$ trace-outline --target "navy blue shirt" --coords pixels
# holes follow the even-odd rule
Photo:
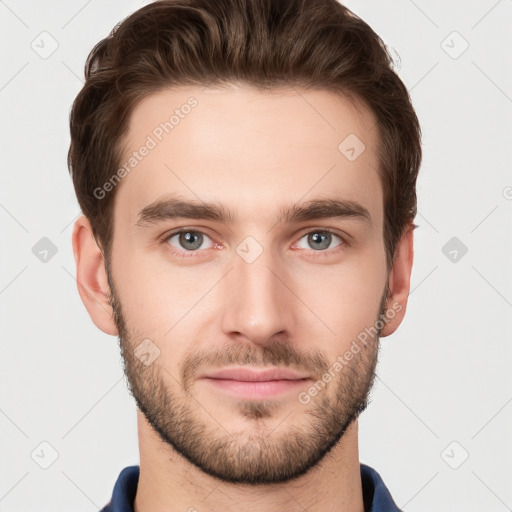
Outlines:
[[[365,512],[402,512],[397,506],[379,474],[372,468],[361,463],[360,465],[361,473],[364,507]],[[137,489],[139,474],[139,466],[129,466],[122,470],[115,484],[111,500],[100,512],[133,512],[133,505]]]

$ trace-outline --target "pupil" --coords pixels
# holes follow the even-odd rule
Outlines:
[[[320,234],[316,233],[312,235],[310,235],[316,245],[319,241],[321,244],[323,240],[323,244],[321,248],[325,248],[329,246],[329,241],[330,233],[326,233]],[[315,250],[320,249],[318,248],[320,247],[316,247]],[[324,242],[328,241],[327,242],[327,243]]]
[[[201,245],[201,241],[199,237],[191,232],[186,232],[182,234],[182,235],[185,240],[186,243],[190,243],[195,246],[189,249],[195,249]],[[193,239],[196,238],[196,240],[195,245]],[[198,242],[199,239],[199,244]]]

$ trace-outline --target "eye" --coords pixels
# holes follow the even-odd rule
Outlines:
[[[202,246],[205,239],[212,240],[207,235],[199,231],[189,230],[182,230],[171,234],[165,238],[166,242],[174,248],[180,251],[186,250],[184,251],[192,252],[198,250]],[[203,247],[203,249],[207,249],[213,247],[213,243],[207,247]],[[173,242],[176,237],[176,240]]]
[[[341,236],[334,233],[329,230],[322,229],[322,230],[316,229],[318,230],[311,231],[302,237],[301,238],[298,243],[299,248],[304,249],[308,249],[312,248],[312,250],[326,252],[325,249],[328,249],[333,241],[333,237],[338,239],[342,242],[335,246],[334,249],[345,245],[345,242]],[[300,240],[304,239],[306,237],[306,242],[310,247],[300,247]]]
[[[201,231],[190,229],[182,229],[166,235],[162,238],[162,242],[170,246],[170,250],[177,256],[182,257],[193,256],[204,250],[212,248],[222,248],[222,245],[212,241],[210,237]],[[292,248],[304,249],[320,253],[335,254],[349,245],[343,237],[327,229],[316,229],[304,235],[296,242]],[[306,243],[309,247],[301,246],[301,241],[306,238]],[[336,238],[340,241],[336,246],[331,247]],[[205,247],[204,243],[209,241]]]

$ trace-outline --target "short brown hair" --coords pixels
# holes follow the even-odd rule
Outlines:
[[[388,269],[392,265],[396,244],[406,229],[417,227],[413,223],[416,212],[416,181],[421,161],[421,130],[406,87],[393,69],[393,62],[383,42],[370,26],[336,0],[159,0],[143,7],[128,17],[92,49],[85,66],[85,83],[75,100],[70,115],[71,142],[68,157],[68,165],[82,212],[90,220],[94,234],[108,262],[110,256],[113,228],[114,191],[99,200],[93,192],[110,178],[119,167],[130,115],[138,102],[152,93],[174,86],[219,86],[230,83],[244,84],[262,89],[296,86],[308,90],[323,90],[354,97],[366,105],[376,118],[379,137],[379,172],[384,198],[384,238]]]

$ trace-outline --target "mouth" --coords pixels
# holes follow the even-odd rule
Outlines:
[[[207,373],[201,376],[199,380],[204,382],[218,391],[226,393],[239,398],[264,399],[298,390],[312,379],[306,374],[287,369],[272,368],[261,370],[242,368],[228,368],[223,370]]]

